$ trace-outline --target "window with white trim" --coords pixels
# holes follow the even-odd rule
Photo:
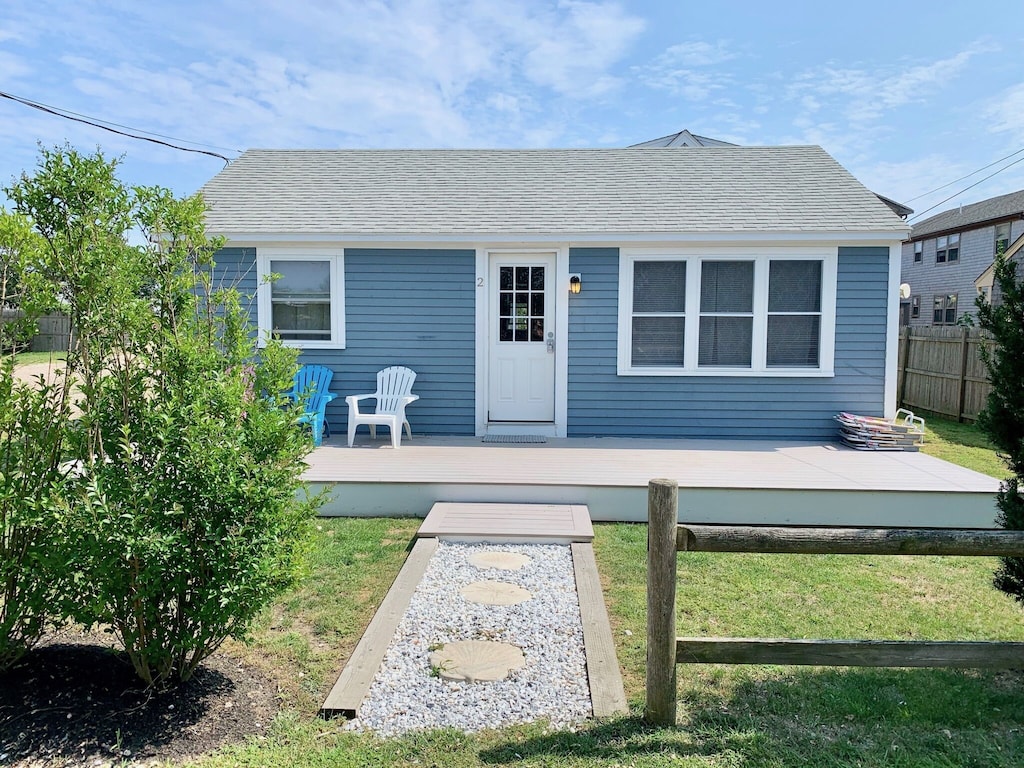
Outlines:
[[[618,371],[621,375],[767,375],[832,376],[835,318],[836,250],[767,248],[745,252],[716,253],[624,252],[620,258],[619,348]]]
[[[923,260],[923,241],[918,240],[913,242],[913,263],[921,263]]]
[[[933,297],[933,325],[951,325],[955,324],[957,315],[957,294],[950,294],[946,295],[937,295]]]
[[[954,262],[958,261],[960,242],[960,233],[952,234],[938,237],[936,243],[936,263]]]
[[[912,295],[910,298],[910,315],[912,319],[916,319],[920,317],[921,301],[921,295]]]
[[[259,248],[257,258],[259,272],[258,301],[258,324],[261,340],[274,335],[288,345],[304,348],[344,348],[343,265],[343,252],[334,250]]]

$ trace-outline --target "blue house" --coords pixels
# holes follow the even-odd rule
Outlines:
[[[420,399],[408,412],[415,431],[428,434],[829,439],[836,433],[832,416],[839,410],[890,416],[895,410],[901,242],[909,226],[819,147],[710,147],[676,153],[657,148],[546,150],[249,150],[204,186],[209,231],[228,239],[217,257],[219,276],[250,294],[257,327],[303,349],[301,360],[334,368],[333,390],[343,395],[373,391],[376,371],[394,363],[415,369]],[[346,424],[343,398],[327,414],[337,432]]]

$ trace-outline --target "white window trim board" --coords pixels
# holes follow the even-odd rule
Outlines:
[[[727,248],[702,247],[698,248],[621,249],[619,259],[619,291],[617,347],[617,373],[621,376],[816,378],[834,377],[834,367],[838,247],[782,247],[767,246],[756,248],[733,247]],[[755,262],[754,326],[753,331],[755,341],[750,368],[710,368],[697,366],[697,343],[699,332],[699,283],[696,272],[690,265],[702,261],[742,260]],[[767,286],[769,262],[774,259],[821,261],[822,265],[822,299],[820,333],[819,366],[815,368],[767,368],[765,339],[767,331]],[[686,317],[693,320],[686,323],[683,367],[633,367],[631,363],[633,272],[633,262],[654,260],[687,261]]]
[[[270,265],[272,261],[329,261],[331,270],[331,339],[327,341],[297,340],[282,340],[285,346],[303,349],[345,349],[344,262],[344,248],[321,248],[306,246],[302,247],[258,247],[256,257],[257,273],[257,323],[259,334],[259,345],[264,347],[272,332],[271,283],[266,279],[272,272]]]

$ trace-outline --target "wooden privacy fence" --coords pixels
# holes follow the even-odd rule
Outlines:
[[[647,591],[648,622],[645,720],[669,726],[676,722],[676,665],[682,663],[767,664],[832,666],[1011,668],[1024,667],[1024,642],[982,642],[760,639],[744,638],[677,638],[675,632],[677,551],[825,554],[1024,556],[1024,531],[937,529],[872,529],[678,524],[678,486],[674,480],[652,480],[649,484],[648,584]]]
[[[983,346],[991,343],[986,333],[976,328],[942,327],[903,327],[900,332],[899,342],[898,397],[901,406],[914,411],[922,410],[955,418],[959,421],[974,420],[984,407],[991,388],[980,351]]]
[[[37,333],[32,339],[30,349],[35,352],[67,351],[70,345],[71,331],[70,318],[64,315],[55,314],[42,316],[37,319]]]

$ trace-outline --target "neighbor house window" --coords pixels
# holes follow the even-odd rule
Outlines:
[[[1010,240],[1010,223],[1006,222],[995,226],[995,246],[994,253],[998,254],[1004,252],[1008,249]]]
[[[813,249],[783,250],[763,249],[746,253],[725,254],[641,252],[623,253],[620,263],[619,373],[625,375],[832,375],[835,310],[836,254]]]
[[[916,319],[920,317],[921,299],[920,295],[912,295],[910,298],[910,316],[912,319]]]
[[[923,260],[923,241],[916,241],[913,243],[914,255],[913,259],[914,263],[921,263]]]
[[[260,271],[260,282],[258,290],[258,323],[262,339],[270,335],[279,338],[288,345],[309,348],[339,348],[344,346],[343,275],[343,257],[341,252],[333,251],[277,249],[258,249],[258,267]]]
[[[936,263],[954,262],[959,260],[960,233],[937,237],[936,248]]]
[[[933,325],[952,325],[956,323],[957,309],[957,294],[949,294],[945,295],[937,295],[933,297]]]

